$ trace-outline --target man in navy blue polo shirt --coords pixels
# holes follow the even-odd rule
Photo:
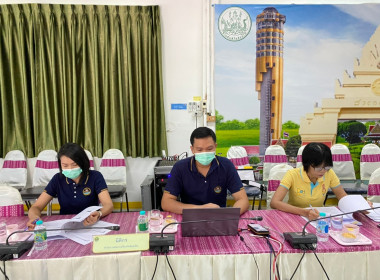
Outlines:
[[[206,127],[199,127],[193,131],[190,138],[191,146],[191,150],[194,156],[181,160],[174,165],[169,177],[161,203],[163,210],[179,214],[182,214],[182,210],[186,208],[213,208],[226,207],[227,190],[230,191],[235,201],[234,207],[240,208],[241,214],[248,210],[249,206],[249,201],[239,176],[233,164],[227,159],[223,157],[215,156],[216,145],[216,135],[212,130]],[[176,200],[179,195],[182,201]]]

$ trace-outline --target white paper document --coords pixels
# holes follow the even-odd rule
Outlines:
[[[72,218],[70,219],[64,219],[46,222],[43,223],[46,229],[60,229],[56,231],[47,231],[48,241],[67,238],[72,240],[80,244],[85,245],[91,243],[94,235],[104,235],[111,231],[106,229],[99,229],[95,227],[102,227],[113,226],[117,224],[115,224],[103,221],[99,221],[94,224],[95,225],[84,227],[83,222],[92,212],[102,208],[98,206],[93,206],[87,208]],[[77,228],[79,230],[72,230]],[[64,230],[69,228],[70,230]]]
[[[380,222],[380,209],[376,209],[369,211],[369,213],[367,215],[368,217],[376,222]],[[373,203],[373,207],[380,207],[380,203]]]

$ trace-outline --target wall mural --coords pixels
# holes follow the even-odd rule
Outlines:
[[[215,5],[215,38],[215,87],[216,129],[218,140],[218,153],[225,155],[230,147],[236,145],[245,146],[251,155],[263,155],[267,146],[274,143],[286,144],[287,140],[297,138],[300,143],[323,142],[331,146],[336,143],[356,145],[378,140],[375,132],[380,129],[376,124],[380,119],[380,16],[380,4],[375,4],[346,5]],[[376,128],[371,135],[371,128]]]

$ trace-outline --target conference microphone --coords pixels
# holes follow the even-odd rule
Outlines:
[[[307,233],[306,230],[307,225],[314,221],[318,221],[323,219],[335,217],[342,216],[349,214],[352,214],[357,212],[368,211],[380,208],[380,206],[357,210],[354,211],[337,214],[326,217],[322,217],[314,219],[307,221],[303,227],[303,228],[302,232],[285,232],[283,233],[285,240],[287,240],[291,247],[295,249],[315,249],[317,245],[317,237],[315,234],[311,233]]]
[[[202,223],[210,223],[223,221],[240,220],[247,220],[262,221],[264,217],[260,216],[256,216],[258,217],[242,218],[219,219],[207,220],[193,220],[181,222],[173,222],[168,224],[163,227],[159,235],[157,234],[152,234],[150,237],[150,250],[155,252],[162,253],[168,252],[170,247],[174,247],[175,243],[175,234],[165,234],[164,236],[164,230],[171,225],[179,224]]]
[[[40,229],[36,230],[21,230],[12,232],[7,238],[5,244],[0,244],[0,255],[2,260],[6,255],[8,260],[14,258],[19,258],[24,253],[32,247],[35,241],[20,241],[9,243],[9,240],[12,235],[19,233],[34,233],[40,231]],[[106,229],[116,231],[120,230],[120,225],[111,225],[113,226],[95,227],[90,227],[70,228],[48,229],[43,229],[46,231],[76,231],[80,230],[99,229]]]

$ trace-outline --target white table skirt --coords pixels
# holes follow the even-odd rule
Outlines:
[[[195,279],[200,280],[212,280],[270,279],[269,272],[269,254],[257,254],[255,256],[259,266],[259,278],[257,278],[257,269],[254,261],[252,255],[178,255],[168,256],[171,265],[177,279],[186,280],[191,280]],[[317,254],[331,280],[349,280],[380,279],[380,251],[368,251],[364,252],[338,253],[321,253]],[[307,253],[303,259],[293,279],[296,280],[314,280],[327,279],[321,267],[313,253]],[[281,254],[279,260],[279,267],[281,279],[290,279],[300,259],[302,254]],[[156,256],[143,256],[141,259],[141,280],[150,280],[153,274],[156,261]],[[164,255],[159,258],[155,279],[174,279],[171,272]]]

